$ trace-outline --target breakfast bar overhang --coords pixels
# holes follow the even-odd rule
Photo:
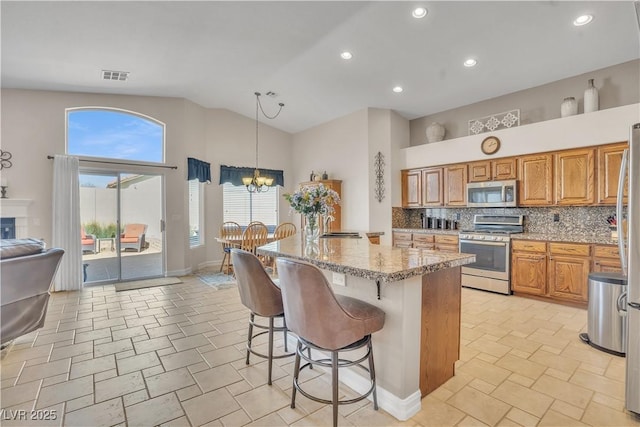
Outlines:
[[[473,255],[409,248],[398,248],[371,244],[365,239],[319,239],[318,243],[306,244],[300,234],[256,248],[259,255],[297,259],[314,264],[322,270],[336,293],[360,299],[384,310],[386,315],[384,328],[373,335],[379,406],[398,419],[405,421],[420,410],[421,398],[437,388],[454,375],[454,364],[459,358],[460,338],[461,266],[476,261]],[[360,370],[347,370],[339,380],[359,393],[368,387],[368,380],[361,376]]]

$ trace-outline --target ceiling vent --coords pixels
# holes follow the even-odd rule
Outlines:
[[[128,80],[129,72],[122,71],[102,70],[102,76],[103,80],[109,80],[124,81]]]

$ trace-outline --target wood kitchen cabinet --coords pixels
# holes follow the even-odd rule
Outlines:
[[[484,161],[474,162],[468,164],[468,182],[478,182],[491,181],[492,179],[491,161],[486,160]]]
[[[422,206],[442,206],[444,202],[443,191],[443,168],[428,168],[422,170]]]
[[[519,193],[519,206],[545,206],[553,204],[553,154],[539,154],[537,155],[524,156],[518,159]]]
[[[592,272],[612,272],[621,273],[622,271],[620,260],[618,247],[610,245],[594,245],[593,250],[593,261]]]
[[[547,265],[546,242],[512,240],[511,275],[511,287],[514,292],[542,296],[547,294]]]
[[[557,205],[589,205],[594,203],[595,199],[595,149],[577,149],[559,152],[554,154],[555,174],[555,200]]]
[[[467,173],[467,164],[460,164],[444,167],[444,202],[445,206],[466,206],[466,195]]]
[[[429,234],[425,234],[413,233],[413,243],[412,247],[417,248],[434,250],[435,248],[434,240],[435,241],[434,235]]]
[[[612,205],[616,204],[620,168],[624,149],[628,148],[627,142],[598,147],[597,150],[598,192],[597,203],[604,205]],[[627,203],[628,181],[628,174],[625,180],[624,195],[624,203]]]
[[[459,252],[458,243],[458,236],[455,234],[435,234],[421,233],[399,232],[393,231],[393,246],[405,248],[414,248],[434,250],[438,250],[446,252]]]
[[[590,252],[591,246],[587,244],[559,243],[549,243],[548,282],[548,295],[551,297],[578,302],[586,303],[588,298],[588,277],[591,265]]]
[[[412,233],[408,232],[397,232],[393,231],[392,236],[393,246],[397,247],[408,248],[412,247]]]
[[[457,235],[443,235],[439,234],[434,236],[435,248],[437,250],[453,253],[459,253],[459,239]]]
[[[510,180],[517,179],[517,165],[516,158],[512,157],[513,158],[508,158],[498,159],[491,161],[492,180]]]
[[[422,170],[418,169],[416,170],[403,170],[401,178],[402,180],[402,206],[405,208],[414,208],[422,206]]]

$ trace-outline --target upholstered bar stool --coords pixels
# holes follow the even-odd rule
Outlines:
[[[309,399],[333,406],[333,425],[337,426],[338,405],[354,403],[364,399],[373,394],[374,409],[378,410],[377,399],[375,370],[372,349],[371,334],[381,329],[384,325],[385,313],[375,306],[354,298],[334,294],[330,285],[321,271],[317,267],[301,261],[279,258],[277,262],[285,314],[289,329],[298,336],[294,372],[291,407],[295,409],[295,400],[297,390]],[[298,380],[300,371],[312,364],[331,368],[332,384],[332,400],[315,397],[303,389]],[[338,400],[338,368],[356,366],[368,372],[370,377],[371,386],[367,392],[352,399]],[[354,360],[347,360],[339,354],[367,347],[365,355]],[[308,348],[330,353],[331,357],[314,359],[309,355],[305,355],[303,351]],[[368,359],[369,369],[360,363]],[[307,362],[301,367],[301,358]]]
[[[247,344],[246,364],[249,364],[250,354],[268,359],[268,384],[272,385],[272,369],[273,359],[278,359],[293,356],[294,353],[288,353],[287,340],[287,326],[285,320],[281,292],[268,275],[259,259],[252,253],[244,250],[233,248],[231,252],[232,261],[234,266],[241,303],[251,311],[249,325]],[[252,343],[255,338],[268,332],[268,354],[259,353],[252,348]],[[284,338],[285,354],[273,356],[274,332],[284,332]],[[255,322],[255,316],[267,318],[269,322],[268,326]],[[276,326],[274,321],[277,317],[282,319],[282,326]],[[263,330],[254,335],[254,327]]]

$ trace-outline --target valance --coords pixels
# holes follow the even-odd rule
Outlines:
[[[255,168],[247,167],[238,167],[222,165],[220,167],[220,180],[219,184],[223,184],[227,182],[237,186],[243,185],[242,178],[245,177],[253,177]],[[282,170],[263,169],[259,167],[260,176],[273,179],[273,186],[277,185],[284,186],[284,178]]]
[[[188,157],[188,176],[187,180],[198,179],[199,182],[204,182],[211,183],[211,174],[210,163],[205,162],[194,158]]]

